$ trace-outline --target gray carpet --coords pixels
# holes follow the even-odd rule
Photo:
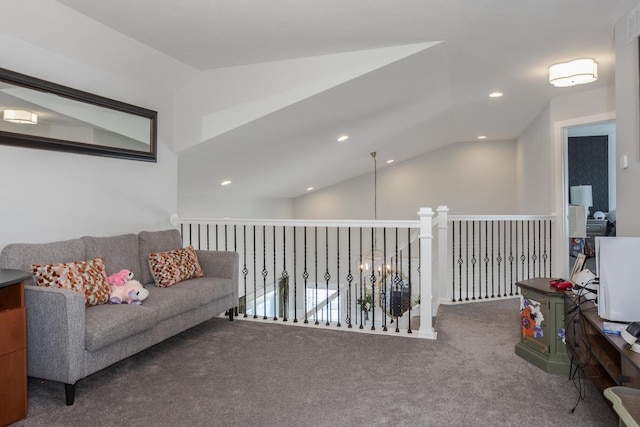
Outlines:
[[[331,331],[284,325],[214,319],[78,382],[75,406],[66,407],[62,384],[29,379],[29,416],[15,426],[223,426],[361,426],[376,425],[399,426],[617,426],[617,418],[589,381],[585,382],[586,395],[573,414],[569,413],[579,395],[573,383],[565,377],[547,374],[515,355],[514,346],[519,340],[518,299],[440,307],[436,321],[437,341]]]

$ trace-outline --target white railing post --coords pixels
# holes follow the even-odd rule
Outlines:
[[[432,243],[433,236],[432,231],[432,226],[433,210],[430,208],[421,208],[418,214],[420,218],[420,264],[421,268],[420,281],[420,325],[418,337],[423,338],[435,339],[437,335],[432,326]]]
[[[445,206],[438,206],[437,210],[438,216],[438,281],[435,287],[436,291],[434,292],[435,300],[435,305],[434,310],[436,310],[440,302],[444,300],[450,302],[453,296],[448,294],[449,274],[447,266],[448,256],[448,213],[449,209]]]

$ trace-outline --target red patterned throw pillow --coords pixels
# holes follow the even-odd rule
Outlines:
[[[148,258],[150,270],[157,287],[167,287],[179,282],[190,279],[205,276],[201,267],[195,251],[192,246],[165,252],[150,253]]]
[[[91,260],[53,264],[33,264],[31,267],[35,282],[37,286],[48,287],[53,287],[75,291],[81,294],[85,301],[85,306],[91,306],[101,304],[109,303],[110,290],[103,257],[99,257]]]

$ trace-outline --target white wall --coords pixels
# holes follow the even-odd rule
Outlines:
[[[547,106],[532,122],[518,139],[517,144],[516,166],[517,172],[517,190],[515,195],[518,214],[536,214],[549,215],[553,210],[553,181],[550,175],[553,171],[551,159],[551,132],[549,107]]]
[[[215,188],[211,189],[194,187],[187,188],[183,186],[178,191],[178,202],[179,208],[177,212],[180,217],[191,218],[223,218],[246,219],[293,219],[292,203],[290,199],[247,198],[227,195],[224,188]],[[214,187],[219,187],[219,183],[212,183]]]
[[[26,0],[12,3],[0,17],[0,56],[4,68],[107,97],[158,111],[158,163],[152,163],[15,147],[0,145],[0,247],[12,242],[44,242],[78,237],[84,235],[106,235],[168,228],[170,215],[177,211],[177,159],[171,147],[172,127],[172,95],[149,85],[154,79],[139,80],[132,70],[133,76],[121,73],[128,68],[135,68],[124,47],[120,56],[113,50],[105,37],[113,34],[55,2]],[[111,67],[95,66],[95,57],[98,50],[105,50],[104,56],[111,56]],[[72,50],[81,28],[83,43],[90,43],[92,50],[82,46]],[[146,57],[150,65],[159,65],[158,53],[150,51]],[[170,67],[176,65],[169,61],[165,66]],[[64,43],[65,37],[69,37],[69,43]]]
[[[627,17],[623,16],[617,23],[615,29],[616,75],[616,119],[617,123],[616,138],[616,148],[617,156],[626,155],[628,159],[628,169],[617,168],[617,193],[617,236],[640,236],[640,199],[639,195],[640,175],[638,125],[640,118],[638,104],[639,93],[638,88],[638,69],[639,65],[638,54],[638,41],[636,37],[629,43],[627,35]]]
[[[447,205],[453,215],[478,214],[515,214],[516,168],[515,164],[516,146],[514,141],[486,141],[454,144],[403,162],[384,167],[378,164],[377,219],[416,220],[419,207],[431,207],[435,209],[438,205]],[[293,202],[293,217],[303,219],[373,219],[374,201],[374,172],[337,185],[296,198]]]
[[[590,117],[598,117],[615,111],[614,90],[611,86],[554,98],[533,121],[518,139],[517,158],[518,184],[517,183],[518,213],[523,214],[560,214],[562,210],[558,203],[565,199],[561,196],[562,189],[561,180],[562,170],[558,161],[557,157],[562,155],[557,151],[563,147],[556,145],[561,142],[556,141],[555,128],[557,123],[568,123]]]

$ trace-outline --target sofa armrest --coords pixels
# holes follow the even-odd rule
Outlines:
[[[205,275],[209,277],[218,277],[232,279],[236,282],[238,280],[239,270],[239,255],[237,252],[229,251],[218,251],[196,250],[197,256]]]
[[[27,323],[27,346],[28,376],[71,384],[85,377],[85,303],[83,297],[75,291],[47,287],[25,286],[25,299]]]
[[[237,295],[239,287],[239,255],[237,252],[229,251],[218,251],[196,250],[199,261],[206,277],[218,277],[230,279],[234,282],[234,301],[237,301]]]

